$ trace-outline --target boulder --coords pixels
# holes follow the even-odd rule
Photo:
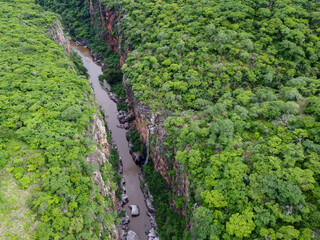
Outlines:
[[[121,157],[119,159],[119,165],[118,174],[122,174],[123,172],[123,163]]]
[[[127,203],[129,202],[127,194],[122,194],[121,203],[120,203],[122,207]]]
[[[120,238],[121,240],[125,240],[127,238],[125,237],[127,232],[125,232],[127,231],[122,229],[120,234]]]
[[[129,207],[131,210],[131,216],[139,216],[140,214],[140,210],[138,205],[129,205]]]
[[[120,102],[119,99],[118,99],[116,94],[109,92],[108,92],[110,99],[116,103],[119,103]]]
[[[147,212],[147,215],[150,219],[151,226],[157,228],[157,224],[153,215],[149,212]]]
[[[125,129],[125,128],[124,124],[119,124],[121,125],[117,125],[116,124],[117,128],[124,129]]]
[[[130,221],[130,217],[126,214],[126,216],[121,218],[121,220],[120,225],[122,230],[128,230],[128,225]]]
[[[159,240],[159,237],[157,237],[157,234],[155,230],[153,229],[155,228],[152,228],[147,232],[146,233],[148,237],[148,240]]]
[[[121,179],[121,185],[123,188],[126,184],[125,178],[123,176]]]
[[[147,232],[147,236],[150,238],[156,237],[156,234],[154,228],[152,228]]]
[[[154,213],[155,211],[155,210],[152,206],[151,200],[148,198],[146,199],[145,200],[145,201],[147,208],[150,213]]]
[[[137,153],[138,152],[134,152],[132,153],[132,157],[134,161],[134,162],[138,163],[140,159],[141,154]]]
[[[128,122],[129,119],[127,115],[124,111],[120,110],[122,111],[119,111],[119,113],[117,117],[120,123],[123,124],[126,122]]]
[[[127,240],[139,240],[139,237],[138,236],[134,231],[130,230],[128,231]]]

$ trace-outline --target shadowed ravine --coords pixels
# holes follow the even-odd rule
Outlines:
[[[109,130],[111,130],[111,135],[118,148],[119,154],[123,162],[123,176],[126,182],[126,188],[129,201],[125,206],[127,213],[130,217],[129,229],[136,232],[141,240],[147,239],[145,232],[151,229],[150,218],[146,215],[147,209],[144,201],[144,197],[140,187],[138,175],[141,171],[139,167],[134,162],[129,152],[128,142],[126,138],[126,130],[116,127],[120,124],[117,118],[118,112],[116,104],[110,99],[106,91],[101,87],[98,76],[102,74],[101,67],[92,60],[91,54],[90,50],[81,46],[77,46],[74,42],[70,46],[82,57],[83,65],[87,68],[89,76],[89,81],[93,87],[96,98],[105,113],[105,117]],[[134,203],[140,207],[140,216],[135,217],[131,217],[131,212],[128,206]]]

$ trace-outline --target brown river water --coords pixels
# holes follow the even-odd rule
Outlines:
[[[140,183],[138,175],[141,171],[139,167],[135,164],[129,151],[128,142],[126,138],[126,130],[116,127],[120,124],[117,118],[118,112],[116,104],[109,97],[107,93],[100,84],[98,76],[102,74],[101,66],[100,66],[93,61],[90,50],[82,46],[78,46],[74,43],[71,43],[71,48],[81,56],[84,66],[87,68],[89,76],[89,81],[93,88],[97,101],[101,106],[105,113],[105,117],[109,130],[111,130],[111,135],[114,142],[117,145],[119,154],[123,162],[123,176],[126,181],[125,185],[129,201],[125,206],[125,210],[130,217],[129,229],[137,233],[141,240],[148,240],[145,232],[151,229],[150,218],[146,215],[147,211],[147,208],[144,201],[144,197],[140,187]],[[132,204],[138,205],[140,209],[140,215],[136,217],[131,217],[131,211],[128,206]]]

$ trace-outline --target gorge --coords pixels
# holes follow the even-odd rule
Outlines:
[[[140,184],[139,175],[142,171],[139,167],[133,160],[130,154],[128,144],[126,137],[126,130],[119,127],[120,123],[117,117],[119,114],[116,103],[112,101],[107,93],[100,84],[98,77],[102,74],[101,67],[92,60],[90,49],[72,43],[71,45],[74,50],[81,56],[83,63],[87,70],[89,82],[91,84],[97,100],[105,114],[105,119],[112,138],[121,158],[123,167],[123,176],[125,184],[124,183],[125,193],[128,197],[128,202],[125,206],[126,212],[128,216],[131,216],[131,211],[129,208],[130,204],[138,205],[140,209],[140,216],[130,217],[129,229],[137,233],[140,240],[148,239],[145,232],[148,232],[151,228],[150,219],[147,214],[148,210],[146,206],[144,197],[140,189]],[[109,90],[110,86],[108,86]]]
[[[304,0],[36,0],[0,0],[0,204],[0,238],[63,239],[125,239],[127,228],[123,222],[131,220],[128,227],[144,239],[156,237],[146,235],[145,231],[156,229],[161,239],[184,240],[237,240],[241,239],[282,240],[312,240],[320,238],[320,37],[320,2]],[[64,39],[62,25],[67,34],[90,49],[72,45],[82,58],[72,52]],[[104,80],[114,93],[109,94],[101,87]],[[133,160],[144,164],[143,174]],[[118,119],[130,119],[126,124],[118,123]],[[89,70],[89,85],[83,65]],[[118,169],[119,160],[123,161],[123,168]],[[154,196],[145,201],[146,195]]]

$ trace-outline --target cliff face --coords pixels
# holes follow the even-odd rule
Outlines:
[[[70,59],[71,50],[70,43],[66,38],[63,31],[62,26],[59,20],[58,22],[57,20],[56,24],[48,29],[49,32],[51,37],[58,43],[63,45],[65,49],[65,50],[68,54]]]
[[[95,151],[85,158],[87,162],[96,166],[97,166],[93,173],[92,179],[95,185],[100,186],[100,193],[104,198],[108,196],[109,202],[112,207],[109,209],[104,209],[105,212],[113,212],[117,207],[117,200],[115,192],[115,188],[114,183],[109,180],[105,181],[102,179],[103,174],[103,170],[105,165],[109,164],[108,157],[110,159],[111,147],[107,139],[106,130],[104,123],[97,113],[95,113],[89,125],[90,126],[89,130],[84,131],[83,134],[96,143],[94,146]],[[64,33],[62,29],[61,23],[58,21],[56,25],[48,29],[51,36],[54,40],[60,44],[63,44],[67,53],[71,56],[71,49],[70,42],[65,38]],[[109,237],[116,240],[120,239],[119,230],[115,224],[116,223],[109,223],[108,226],[111,226],[107,229],[104,222],[100,222],[101,227],[104,231],[108,230],[111,234]]]
[[[177,196],[185,198],[187,203],[189,199],[188,182],[186,172],[182,171],[179,165],[174,158],[168,158],[167,153],[174,150],[170,149],[163,144],[167,134],[163,126],[163,124],[166,118],[163,113],[153,113],[148,106],[145,106],[135,99],[134,94],[130,86],[127,85],[124,77],[123,81],[129,102],[132,106],[132,110],[136,120],[135,121],[136,128],[143,138],[145,143],[147,142],[148,133],[149,131],[150,143],[150,154],[156,170],[159,171],[171,189]],[[127,44],[128,48],[123,46],[120,44],[126,40],[121,38],[116,23],[121,20],[121,15],[116,9],[109,9],[99,0],[90,0],[90,7],[91,23],[96,29],[101,28],[102,32],[101,38],[103,39],[112,51],[118,51],[120,54],[120,67],[126,62],[127,55],[130,50],[130,45]],[[184,215],[187,205],[181,208],[176,210]],[[171,204],[174,209],[176,204]],[[175,174],[172,174],[172,170],[174,170]]]
[[[103,174],[102,171],[104,165],[109,163],[108,159],[110,156],[110,145],[108,141],[107,142],[106,129],[104,123],[96,113],[90,125],[90,129],[84,132],[84,134],[89,136],[92,140],[98,143],[98,145],[94,147],[96,151],[86,158],[87,161],[92,164],[96,164],[98,167],[94,172],[94,176],[93,180],[96,185],[100,187],[100,193],[103,197],[110,196],[110,201],[112,202],[114,209],[117,205],[117,201],[114,188],[111,187],[113,183],[109,181],[105,182],[102,177]],[[112,232],[112,239],[120,239],[119,230],[114,223],[109,230]],[[115,210],[113,209],[105,209],[106,213]],[[102,228],[105,227],[102,221],[101,224]]]
[[[95,27],[98,32],[104,41],[108,43],[108,47],[113,51],[117,51],[118,50],[120,45],[119,42],[119,37],[115,32],[115,23],[119,20],[119,16],[115,10],[111,10],[104,6],[101,1],[94,0],[90,0],[89,5],[90,3],[89,10],[90,8],[91,23],[93,27]]]

